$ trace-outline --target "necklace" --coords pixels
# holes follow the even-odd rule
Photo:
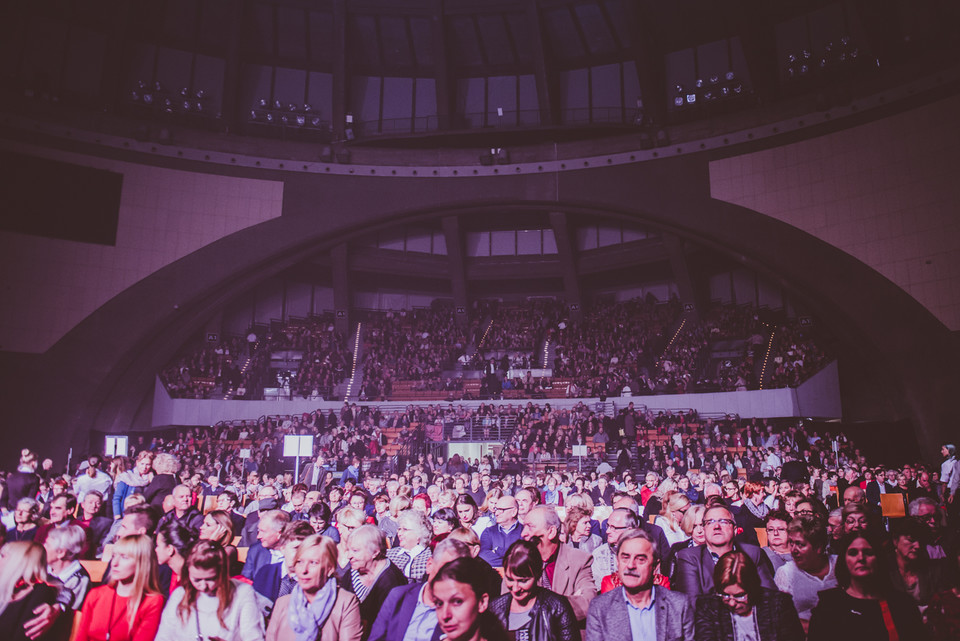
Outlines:
[[[116,602],[118,595],[115,588],[111,599],[111,603],[107,623],[107,630],[105,638],[105,641],[111,641],[112,629],[114,626],[114,611]]]

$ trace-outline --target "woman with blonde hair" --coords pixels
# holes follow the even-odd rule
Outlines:
[[[123,537],[116,544],[110,562],[110,579],[108,584],[94,589],[89,594],[84,605],[75,641],[151,641],[157,633],[163,607],[163,598],[159,590],[157,580],[157,563],[152,541],[148,536],[140,534]]]
[[[186,559],[182,584],[172,594],[163,612],[155,641],[181,641],[185,639],[199,639],[218,638],[224,641],[262,641],[264,637],[263,621],[254,590],[249,584],[230,578],[227,554],[221,546],[210,541],[197,541]]]
[[[678,488],[677,484],[672,478],[666,478],[661,481],[654,491],[650,494],[644,507],[643,520],[649,521],[650,517],[660,515],[663,508],[664,501],[668,493],[676,492]]]
[[[43,546],[33,542],[22,541],[7,543],[0,550],[0,639],[9,640],[26,640],[24,624],[35,617],[33,610],[43,604],[54,605],[58,590],[47,584],[46,555]]]
[[[205,515],[199,530],[199,539],[212,541],[222,546],[226,551],[231,564],[231,575],[239,574],[237,549],[233,544],[234,537],[233,522],[228,512],[221,510],[213,510]]]
[[[690,507],[691,501],[685,494],[678,492],[669,492],[663,497],[660,515],[655,518],[654,524],[662,528],[667,539],[671,546],[686,540],[690,536],[682,529],[681,522],[686,512]]]
[[[348,541],[350,534],[358,528],[365,524],[365,513],[361,510],[350,507],[344,507],[339,510],[336,515],[336,527],[340,536],[340,540],[337,544],[338,554],[338,569],[337,574],[338,578],[343,576],[347,570],[349,563],[349,552]]]
[[[112,502],[114,518],[121,519],[125,508],[125,499],[136,493],[142,493],[154,478],[152,467],[154,463],[154,452],[145,449],[139,453],[132,469],[125,470],[114,476],[116,480]],[[124,459],[118,457],[115,461]]]
[[[683,532],[689,537],[671,546],[666,554],[661,555],[661,573],[667,576],[671,575],[673,561],[681,550],[704,544],[706,539],[703,518],[707,506],[700,504],[691,504],[680,521],[680,526]]]
[[[335,576],[338,563],[337,545],[330,538],[319,535],[313,535],[302,542],[294,559],[294,571],[297,583],[292,592],[277,599],[266,634],[267,641],[361,641],[363,630],[359,601],[354,594],[338,586]]]
[[[568,546],[591,554],[597,548],[602,544],[600,537],[591,533],[592,510],[588,511],[586,507],[571,507],[567,506],[565,514],[564,523]]]

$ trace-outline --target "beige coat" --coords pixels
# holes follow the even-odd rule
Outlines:
[[[320,632],[318,641],[360,641],[363,630],[359,606],[359,602],[354,594],[338,587],[337,597],[330,615]],[[296,636],[289,624],[289,611],[291,595],[284,595],[277,600],[266,633],[266,641],[295,641]]]

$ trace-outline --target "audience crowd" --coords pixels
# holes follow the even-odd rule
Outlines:
[[[0,551],[0,639],[152,640],[157,639],[424,641],[624,639],[956,639],[960,628],[959,465],[953,444],[944,444],[937,464],[877,465],[865,459],[855,443],[801,423],[653,412],[628,405],[608,414],[581,404],[562,410],[531,404],[502,407],[407,406],[403,411],[351,405],[323,412],[179,431],[170,438],[134,438],[129,458],[92,455],[64,472],[24,449],[17,469],[3,476],[1,501],[4,543]],[[385,449],[402,441],[423,445],[428,427],[452,430],[468,421],[489,428],[507,419],[515,426],[501,457],[444,460],[425,449],[409,448],[406,456],[386,457]],[[297,433],[316,435],[316,454],[294,474],[280,454],[281,436]],[[565,455],[572,443],[593,447],[600,458],[578,461]]]
[[[361,332],[356,394],[362,400],[389,400],[399,392],[443,392],[448,399],[489,398],[602,397],[759,389],[798,385],[828,364],[831,354],[808,326],[747,305],[712,305],[699,321],[685,314],[676,298],[662,304],[650,297],[619,302],[597,301],[584,308],[582,321],[572,320],[565,303],[552,299],[532,299],[518,306],[493,301],[479,302],[470,310],[468,326],[458,325],[453,309],[445,305],[411,311],[365,312],[358,316]],[[353,345],[346,346],[347,337],[335,332],[333,318],[328,314],[251,332],[247,339],[231,338],[183,355],[160,375],[173,397],[209,398],[216,394],[237,398],[261,398],[264,388],[280,388],[284,396],[330,400],[353,373]],[[517,370],[549,369],[547,376],[519,375]],[[465,384],[477,379],[478,387]]]

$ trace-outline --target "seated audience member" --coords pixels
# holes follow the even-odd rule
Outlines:
[[[827,535],[825,526],[817,517],[808,516],[795,518],[788,526],[788,538],[791,560],[777,570],[774,578],[777,588],[792,596],[796,609],[805,629],[808,627],[812,609],[817,605],[819,592],[837,587],[835,572],[836,557],[827,553]]]
[[[837,508],[830,511],[827,520],[828,546],[828,550],[831,554],[835,554],[839,551],[839,547],[844,535],[844,529],[842,509]]]
[[[257,527],[257,541],[249,547],[242,575],[252,581],[262,566],[282,561],[283,555],[279,548],[280,536],[285,525],[290,522],[289,515],[279,510],[270,510],[261,515]]]
[[[468,494],[464,494],[457,497],[455,507],[460,527],[470,527],[476,532],[478,537],[481,536],[483,531],[492,525],[492,520],[485,516],[481,516],[479,508],[475,500]]]
[[[951,564],[950,581],[949,587],[931,597],[927,608],[924,613],[934,641],[954,641],[960,637],[960,554],[954,554],[947,562]]]
[[[358,528],[365,524],[365,513],[360,509],[347,506],[337,511],[336,516],[336,526],[341,538],[337,544],[338,554],[338,565],[337,578],[343,576],[347,571],[349,565],[348,542],[349,535]]]
[[[57,600],[58,590],[47,583],[47,565],[43,546],[35,542],[22,541],[6,543],[0,548],[0,639],[15,641],[25,641],[29,638],[24,629],[35,617],[35,610],[45,606],[47,610],[51,610]]]
[[[872,515],[866,506],[858,503],[849,503],[842,508],[842,530],[844,536],[852,534],[856,532],[865,531],[875,532],[877,528],[874,525]]]
[[[224,511],[229,514],[233,527],[234,536],[240,535],[243,531],[245,523],[245,517],[236,510],[239,503],[237,496],[233,491],[227,489],[218,495],[216,505],[218,510]]]
[[[388,550],[387,557],[403,574],[411,582],[423,581],[427,573],[427,566],[432,554],[429,544],[432,533],[432,527],[426,516],[417,510],[411,509],[398,514],[398,545]]]
[[[889,563],[891,584],[897,590],[909,595],[918,606],[925,608],[933,594],[939,593],[948,587],[948,566],[945,560],[929,560],[922,543],[926,533],[922,525],[911,519],[896,519],[891,525],[892,558]]]
[[[226,641],[262,641],[264,637],[263,619],[258,608],[254,591],[251,586],[229,577],[229,562],[223,547],[208,541],[198,541],[185,561],[183,583],[172,594],[163,611],[155,641],[182,641],[186,639],[206,639],[217,638]]]
[[[165,601],[157,585],[157,567],[153,541],[144,534],[124,536],[116,543],[110,563],[110,579],[105,585],[92,589],[85,600],[75,641],[143,641],[155,639]]]
[[[435,548],[436,544],[448,536],[450,532],[459,527],[460,523],[455,511],[451,508],[444,507],[437,510],[430,518],[433,531],[430,543],[431,550]]]
[[[48,534],[53,528],[62,528],[73,525],[83,528],[86,534],[87,531],[78,520],[72,517],[77,505],[76,498],[71,494],[62,494],[51,500],[49,521],[45,524],[39,526],[34,541],[42,545],[45,541]],[[81,554],[81,558],[86,558],[86,554],[89,548],[89,541]]]
[[[40,517],[40,504],[34,499],[29,497],[25,497],[18,500],[15,505],[14,516],[14,526],[8,529],[6,533],[6,541],[10,542],[15,541],[33,541],[38,529],[38,525]]]
[[[602,541],[599,536],[592,533],[591,528],[592,513],[581,507],[567,507],[565,512],[564,525],[567,536],[567,545],[585,552],[591,553],[601,545]]]
[[[126,508],[125,502],[128,497],[136,493],[142,494],[153,478],[152,468],[155,454],[149,450],[142,450],[137,456],[134,468],[120,473],[117,477],[112,499],[112,507],[114,519],[121,519]]]
[[[231,563],[236,556],[237,551],[233,544],[234,535],[233,530],[233,522],[228,513],[221,510],[213,510],[205,515],[203,520],[199,529],[199,540],[208,540],[217,543],[223,547],[231,558]]]
[[[120,520],[120,525],[117,530],[116,535],[116,541],[123,537],[138,534],[144,534],[152,538],[155,534],[158,517],[156,510],[151,505],[144,503],[126,507],[124,515]]]
[[[479,569],[480,560],[469,557],[463,557],[450,562],[443,566],[430,582],[430,589],[434,599],[439,626],[444,635],[445,641],[507,641],[499,623],[489,610],[490,595],[486,591],[486,587]]]
[[[286,523],[280,535],[280,539],[275,549],[282,553],[281,560],[262,566],[256,573],[252,584],[255,591],[258,595],[258,602],[261,606],[261,610],[266,616],[271,611],[278,597],[290,593],[296,585],[296,577],[294,563],[297,551],[304,540],[314,534],[312,527],[304,521],[293,521]]]
[[[531,641],[570,641],[579,640],[580,636],[576,617],[567,599],[539,585],[544,565],[537,545],[531,541],[520,540],[511,545],[504,557],[504,579],[508,592],[491,602],[490,610],[513,638],[525,638]]]
[[[435,641],[440,635],[435,602],[430,587],[431,580],[442,567],[455,559],[471,556],[467,546],[458,540],[449,537],[438,544],[433,557],[428,562],[425,582],[413,583],[395,588],[389,593],[372,626],[368,641]]]
[[[161,452],[154,457],[153,464],[154,476],[142,491],[148,503],[156,508],[161,509],[165,498],[172,493],[177,484],[176,474],[179,472],[180,466],[178,459],[169,453]]]
[[[716,594],[708,593],[697,596],[694,639],[701,641],[753,639],[757,641],[803,641],[804,631],[790,595],[763,587],[755,565],[750,557],[742,551],[735,550],[723,554],[715,566],[713,580]]]
[[[337,569],[337,546],[332,540],[321,535],[312,535],[301,543],[294,558],[297,583],[290,593],[278,598],[265,637],[270,641],[290,641],[306,639],[322,641],[361,641],[363,630],[359,602],[354,594],[338,586],[335,576]]]
[[[88,557],[92,558],[96,556],[96,552],[101,549],[104,540],[113,523],[113,519],[100,515],[103,501],[103,495],[98,490],[89,490],[80,505],[81,516],[79,523],[86,531],[90,547]]]
[[[952,533],[945,525],[945,515],[939,504],[935,500],[925,497],[921,497],[911,502],[908,508],[908,515],[924,527],[926,533],[923,544],[929,559],[952,559],[958,550],[957,541],[958,534],[955,529]]]
[[[340,536],[336,527],[331,522],[332,513],[330,508],[325,502],[317,502],[309,509],[309,521],[315,532],[332,539],[339,544]]]
[[[203,522],[204,516],[192,503],[192,490],[186,485],[179,485],[174,488],[172,492],[174,507],[171,511],[166,513],[161,519],[158,527],[162,527],[167,522],[174,521],[193,531],[197,535]]]
[[[743,500],[739,510],[735,516],[738,527],[742,529],[742,534],[737,538],[745,543],[758,544],[756,529],[765,527],[766,519],[770,509],[764,501],[766,495],[762,483],[747,480],[743,487]]]
[[[671,492],[664,496],[660,514],[654,519],[654,524],[662,528],[670,546],[688,539],[688,535],[684,532],[680,524],[685,512],[689,509],[691,502],[687,496],[678,492]]]
[[[673,545],[662,555],[660,565],[660,573],[668,578],[672,573],[673,564],[677,554],[682,550],[703,545],[705,541],[705,533],[703,523],[703,517],[706,507],[700,504],[693,504],[686,512],[681,522],[681,528],[688,534],[689,538]]]
[[[849,641],[853,639],[888,639],[894,637],[904,640],[927,639],[918,608],[909,596],[893,589],[889,583],[889,573],[885,562],[881,538],[867,531],[856,531],[844,537],[835,569],[838,587],[821,593],[810,618],[809,633],[810,641]]]
[[[158,563],[158,573],[160,589],[165,598],[172,594],[183,581],[182,574],[186,558],[197,539],[195,533],[174,521],[170,521],[157,530],[155,547]]]
[[[762,548],[769,558],[775,572],[791,559],[790,547],[788,539],[788,525],[791,520],[786,512],[781,510],[775,510],[768,513],[765,526],[767,544]]]
[[[385,535],[375,525],[365,525],[352,532],[348,541],[348,554],[350,561],[350,570],[339,579],[340,587],[354,594],[360,602],[360,612],[365,634],[369,634],[370,629],[383,603],[392,589],[396,587],[406,585],[407,581],[402,572],[386,558],[387,546]]]
[[[617,546],[617,572],[620,586],[599,596],[590,603],[586,624],[585,641],[643,641],[649,639],[692,639],[694,632],[694,612],[692,598],[682,593],[674,592],[655,584],[655,569],[660,559],[656,540],[647,530],[633,529],[623,533]]]
[[[241,546],[253,547],[259,535],[259,522],[266,513],[276,511],[280,512],[286,516],[284,523],[289,522],[289,514],[279,510],[279,495],[277,489],[270,484],[257,489],[257,500],[249,502],[246,508],[246,516],[241,534]]]
[[[47,574],[59,580],[61,592],[58,602],[72,610],[80,610],[90,586],[90,576],[79,561],[79,556],[87,542],[86,533],[78,526],[68,526],[50,531],[44,544],[48,563]]]
[[[560,538],[561,522],[555,508],[551,506],[539,506],[529,511],[522,533],[522,539],[536,544],[544,561],[543,585],[555,593],[568,599],[578,620],[578,625],[582,627],[590,603],[597,594],[591,569],[592,561],[591,555],[562,544]]]
[[[467,528],[458,528],[450,533],[448,537],[462,542],[467,545],[470,551],[470,555],[475,558],[479,558],[480,546],[479,538],[474,530]],[[501,574],[486,562],[482,560],[484,569],[487,574],[487,580],[489,587],[491,597],[499,597],[503,592],[503,583]]]
[[[772,565],[766,554],[757,546],[734,541],[735,522],[730,509],[723,505],[713,505],[704,512],[705,545],[680,551],[676,556],[671,581],[671,589],[693,595],[712,594],[714,590],[713,579],[716,559],[728,552],[736,550],[745,552],[757,567],[762,586],[769,589],[774,589]]]
[[[481,543],[480,557],[494,567],[501,567],[504,553],[509,546],[521,536],[522,528],[518,520],[518,504],[515,498],[511,496],[505,495],[499,498],[494,508],[494,516],[496,524],[484,530],[480,537]]]

